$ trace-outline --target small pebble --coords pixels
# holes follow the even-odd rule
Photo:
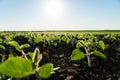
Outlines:
[[[58,56],[61,58],[64,57],[64,54],[62,54]]]
[[[75,76],[72,75],[70,75],[66,77],[65,80],[70,80]]]

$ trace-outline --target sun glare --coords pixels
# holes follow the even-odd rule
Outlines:
[[[65,9],[66,7],[64,2],[62,1],[64,0],[45,0],[42,6],[43,11],[44,15],[48,17],[57,18],[63,16],[65,13]]]

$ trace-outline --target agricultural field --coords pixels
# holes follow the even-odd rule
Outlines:
[[[117,31],[45,31],[21,32],[17,31],[9,32],[0,32],[0,80],[52,80],[120,80],[120,32],[119,30]]]

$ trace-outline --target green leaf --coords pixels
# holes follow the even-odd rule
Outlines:
[[[93,38],[92,40],[91,38],[87,40],[88,42],[88,44],[93,44]]]
[[[42,65],[39,70],[38,73],[39,76],[43,78],[47,78],[50,77],[51,73],[53,70],[53,64],[49,63]]]
[[[3,43],[3,39],[0,38],[0,43]]]
[[[38,66],[40,61],[41,61],[42,57],[42,53],[41,55],[40,52],[38,48],[37,47],[34,51],[32,61],[34,63],[36,63],[34,64]]]
[[[81,48],[79,47],[87,46],[87,42],[86,44],[85,41],[81,40],[79,40],[76,46],[76,48]]]
[[[80,41],[76,44],[76,48],[79,48],[84,46]]]
[[[2,45],[0,45],[0,48],[4,50],[6,50],[6,48]]]
[[[99,47],[103,50],[105,49],[105,44],[101,39],[98,43]]]
[[[21,45],[20,48],[22,49],[30,47],[30,45],[28,44],[23,44],[25,45]]]
[[[36,43],[40,43],[38,42],[43,41],[43,37],[41,36],[36,36],[38,37],[34,37],[34,42]]]
[[[85,46],[85,42],[82,40],[78,41],[80,42],[82,46]]]
[[[72,39],[67,38],[66,43],[69,44],[69,43],[71,40]]]
[[[1,57],[0,61],[0,65],[2,61],[3,62],[5,59],[5,55],[0,54],[0,59]]]
[[[56,47],[58,44],[56,42],[52,42],[51,44]]]
[[[23,58],[18,57],[14,58],[16,57],[12,58],[10,58],[4,62],[0,65],[0,73],[2,73],[8,76],[10,76],[14,78],[21,78],[29,76],[31,73],[32,75],[33,70],[32,63],[30,60],[27,60]]]
[[[44,36],[42,37],[47,38],[47,35],[45,34],[42,35]]]
[[[39,66],[39,64],[42,59],[42,54],[39,54],[35,63],[36,66]]]
[[[62,36],[61,39],[62,41],[66,41],[66,37],[64,36]]]
[[[29,52],[28,55],[30,59],[31,61],[33,57],[33,52]]]
[[[16,41],[12,41],[8,42],[8,44],[16,48],[16,50],[21,51],[20,46]]]
[[[19,47],[20,45],[15,41],[11,41],[7,43],[14,47]]]
[[[103,52],[97,51],[95,50],[93,53],[93,54],[106,60],[108,58],[104,55],[106,54],[101,53]]]
[[[37,47],[34,51],[33,55],[32,62],[35,62],[36,61],[38,56],[40,53],[39,49]]]
[[[80,60],[84,58],[85,58],[85,56],[83,52],[78,49],[74,49],[76,50],[73,50],[71,57],[70,55],[71,59],[72,60]]]
[[[16,50],[20,52],[22,51],[20,47],[16,47]]]
[[[10,53],[9,56],[9,58],[13,57],[17,57],[18,55],[15,53]]]

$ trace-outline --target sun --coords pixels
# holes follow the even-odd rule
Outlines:
[[[62,1],[64,0],[45,0],[42,6],[43,11],[44,15],[48,17],[57,18],[63,16],[65,13],[65,9],[66,7],[64,2]]]

